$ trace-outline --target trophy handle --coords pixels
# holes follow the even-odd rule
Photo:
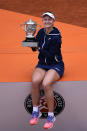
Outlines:
[[[37,29],[40,29],[41,27],[41,25],[39,24],[36,25],[40,27],[37,27]]]
[[[26,27],[25,23],[23,23],[19,25],[21,26],[20,27],[25,31],[26,31]]]

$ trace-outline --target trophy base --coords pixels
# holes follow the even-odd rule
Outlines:
[[[26,40],[22,41],[22,46],[27,47],[38,47],[38,43],[35,38],[26,38]]]

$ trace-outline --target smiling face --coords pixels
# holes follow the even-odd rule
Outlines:
[[[47,15],[43,17],[42,20],[45,27],[46,28],[53,26],[54,22],[54,20],[52,18]]]

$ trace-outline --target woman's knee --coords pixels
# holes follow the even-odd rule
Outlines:
[[[32,79],[32,85],[36,86],[35,87],[39,85],[41,82],[40,78],[39,77],[35,77],[33,78]]]
[[[48,91],[51,86],[51,84],[49,82],[45,81],[42,82],[42,89],[43,87],[44,91]]]
[[[41,69],[37,68],[36,68],[33,73],[32,78],[32,84],[35,86],[39,85],[43,79],[45,74],[45,71]]]

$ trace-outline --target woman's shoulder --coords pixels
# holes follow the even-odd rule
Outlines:
[[[57,27],[53,27],[53,30],[49,33],[49,37],[50,35],[53,39],[57,39],[62,36],[61,35],[61,34],[58,28]]]
[[[56,27],[52,27],[54,28],[53,33],[56,34],[60,35],[60,30]]]
[[[44,28],[42,28],[37,32],[36,37],[38,39],[40,39],[44,34]]]
[[[37,32],[40,33],[44,32],[44,28],[42,28]]]

